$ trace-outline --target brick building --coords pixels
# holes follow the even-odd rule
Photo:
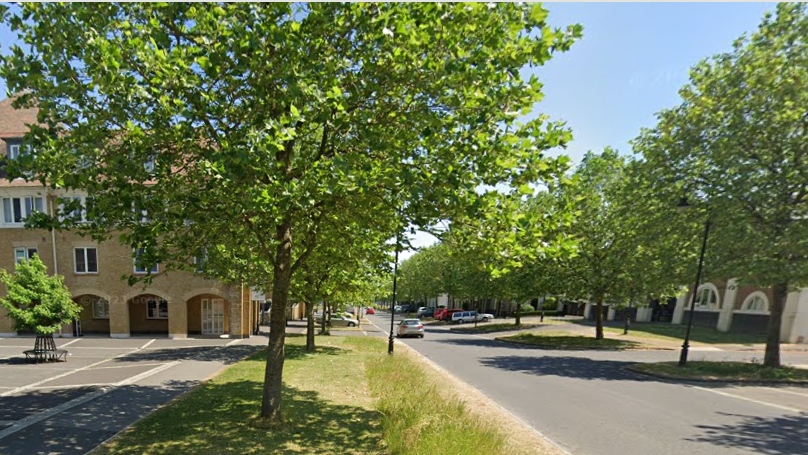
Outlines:
[[[12,160],[29,151],[22,141],[29,125],[36,122],[36,109],[13,109],[10,98],[0,102],[0,268],[12,271],[16,262],[36,253],[48,268],[49,273],[62,275],[76,302],[83,306],[80,318],[75,327],[63,327],[63,336],[78,334],[100,334],[120,338],[136,335],[159,335],[176,338],[201,335],[240,338],[248,336],[255,325],[257,305],[253,304],[251,290],[240,284],[228,284],[188,272],[176,271],[160,274],[160,263],[151,268],[157,275],[149,286],[138,284],[131,287],[120,276],[127,274],[145,274],[147,270],[136,267],[130,248],[114,241],[96,242],[68,231],[29,230],[24,228],[25,217],[36,210],[54,214],[58,210],[60,198],[84,198],[83,194],[45,188],[38,182],[27,182],[22,179],[9,180],[4,170],[5,160]],[[11,321],[0,307],[0,336],[15,336]],[[0,296],[7,291],[0,284]]]

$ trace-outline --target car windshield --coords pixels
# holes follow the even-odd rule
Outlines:
[[[409,320],[404,320],[402,324],[407,326],[414,325],[420,325],[421,323],[421,321],[416,319],[411,319]]]

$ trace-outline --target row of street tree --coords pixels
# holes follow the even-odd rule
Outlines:
[[[684,286],[692,286],[705,223],[712,225],[705,262],[706,279],[736,279],[741,283],[772,289],[765,366],[779,367],[782,317],[788,292],[808,285],[808,41],[808,15],[803,4],[779,4],[775,13],[765,16],[757,33],[737,39],[731,51],[699,62],[691,71],[691,81],[680,90],[682,104],[659,112],[657,126],[643,130],[633,142],[634,157],[622,156],[612,149],[586,155],[574,172],[512,202],[511,223],[503,222],[501,205],[492,205],[484,218],[456,220],[440,245],[421,252],[402,265],[402,292],[413,298],[447,292],[454,295],[526,300],[550,293],[595,304],[596,338],[602,338],[603,303],[647,302],[649,298],[678,294]],[[537,241],[552,247],[536,249]],[[552,223],[543,226],[539,220],[544,217]]]

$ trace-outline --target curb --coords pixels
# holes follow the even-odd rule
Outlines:
[[[808,380],[796,380],[778,379],[764,380],[756,379],[752,380],[746,379],[731,379],[709,378],[689,377],[670,375],[664,373],[648,372],[636,367],[636,365],[623,367],[627,371],[672,382],[682,383],[717,384],[732,384],[755,385],[788,385],[808,387]]]
[[[545,350],[564,351],[644,351],[670,351],[675,349],[660,347],[645,347],[641,346],[631,347],[578,347],[574,346],[566,347],[562,347],[551,345],[545,345],[520,342],[521,341],[509,340],[501,337],[497,337],[492,339],[494,340],[511,344]]]

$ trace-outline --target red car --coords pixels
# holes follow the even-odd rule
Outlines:
[[[375,314],[375,309],[370,307],[366,308],[366,314]]]
[[[449,309],[439,309],[435,311],[434,318],[436,320],[451,320],[451,316],[456,312],[465,311],[461,308],[453,308]]]

